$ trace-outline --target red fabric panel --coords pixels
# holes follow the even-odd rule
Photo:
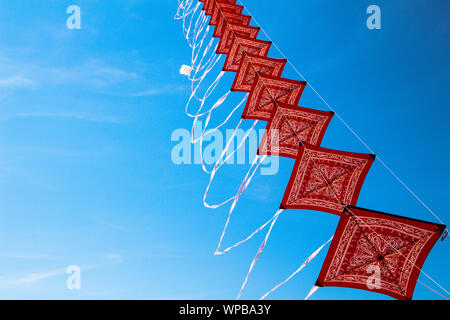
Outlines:
[[[248,26],[236,25],[229,23],[225,25],[224,30],[221,39],[220,39],[216,53],[221,54],[228,54],[234,41],[235,36],[247,38],[252,39],[256,39],[260,29],[259,27]]]
[[[214,38],[215,37],[221,38],[223,34],[227,24],[232,24],[244,26],[248,26],[250,22],[251,18],[251,16],[243,15],[230,12],[223,12],[223,16],[219,18],[213,34]]]
[[[349,207],[343,212],[318,279],[316,285],[321,286],[330,286],[354,288],[382,293],[398,299],[411,299],[419,274],[425,260],[435,243],[439,238],[446,227],[441,225],[407,218],[370,210],[353,207]],[[373,278],[375,269],[379,270],[378,283],[374,283]]]
[[[306,81],[299,81],[282,78],[278,78],[260,75],[258,75],[251,91],[241,118],[248,119],[255,119],[267,121],[271,118],[272,111],[275,106],[275,101],[294,105],[298,104],[301,95],[306,85]]]
[[[212,15],[213,13],[214,7],[216,3],[220,3],[235,4],[236,2],[236,0],[206,0],[204,4],[203,10],[205,10],[205,14],[208,15]]]
[[[258,155],[276,155],[293,158],[297,158],[299,147],[299,143],[302,141],[319,147],[326,130],[335,112],[321,111],[282,103],[278,103],[276,108],[273,109],[271,117],[265,131],[258,150]]]
[[[243,55],[234,81],[231,90],[234,91],[250,92],[254,84],[257,73],[262,75],[276,77],[280,77],[287,61],[286,59],[279,59],[271,58],[264,56],[259,56],[248,53]]]
[[[228,71],[237,72],[245,53],[253,54],[253,55],[265,57],[270,49],[271,42],[262,40],[245,38],[239,37],[234,37],[233,44],[227,57],[224,64],[223,71]]]
[[[304,143],[299,148],[295,165],[282,201],[281,207],[287,209],[302,209],[322,211],[340,215],[342,211],[342,204],[347,205],[356,205],[359,194],[366,176],[375,158],[375,155],[348,152],[333,150],[311,145]]]
[[[209,25],[216,25],[218,21],[218,19],[222,16],[223,12],[231,12],[239,14],[241,14],[242,11],[244,7],[239,5],[230,4],[224,3],[220,3],[222,4],[215,4],[214,6],[213,13],[210,18]]]

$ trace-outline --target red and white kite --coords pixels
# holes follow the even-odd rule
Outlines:
[[[335,112],[321,111],[282,103],[278,103],[276,108],[274,108],[265,131],[258,150],[258,155],[275,155],[293,158],[297,158],[300,142],[304,142],[316,146],[320,146],[322,139],[329,124]]]
[[[214,5],[213,13],[210,18],[209,25],[216,25],[219,19],[223,18],[222,17],[223,12],[232,12],[237,14],[241,14],[244,7],[239,5],[224,3],[220,3],[222,4],[218,4]]]
[[[269,41],[239,37],[235,37],[229,53],[226,59],[224,64],[223,71],[228,71],[237,72],[241,63],[245,54],[251,54],[256,56],[265,57],[269,51],[270,47],[272,43]]]
[[[347,152],[323,148],[303,143],[299,148],[297,158],[287,187],[281,204],[281,208],[286,209],[302,209],[322,211],[340,215],[342,212],[343,205],[356,205],[359,194],[366,176],[375,158],[376,155]]]
[[[250,94],[243,112],[242,118],[247,119],[254,119],[268,121],[271,116],[273,108],[276,107],[276,103],[281,102],[293,105],[297,104],[306,85],[306,81],[300,81],[276,77],[272,77],[260,75],[257,75],[256,80]]]
[[[216,24],[213,35],[214,37],[221,38],[223,34],[227,24],[233,24],[245,26],[248,26],[250,22],[251,18],[251,16],[239,14],[231,12],[222,12],[222,17],[219,17]]]
[[[237,25],[229,23],[226,25],[216,51],[217,54],[228,54],[230,51],[236,36],[246,38],[252,39],[256,39],[260,29],[259,27],[247,26]]]
[[[280,77],[287,61],[286,59],[281,59],[271,58],[263,56],[259,56],[248,53],[244,54],[239,67],[232,86],[230,91],[235,91],[250,92],[255,82],[257,74],[268,76],[276,77]]]
[[[208,15],[212,15],[215,7],[216,3],[221,4],[235,4],[236,2],[236,0],[208,0],[204,1],[200,1],[205,3],[202,9],[205,10],[205,14]]]
[[[446,226],[380,212],[354,207],[347,207],[342,214],[323,266],[315,286],[327,286],[346,287],[372,291],[388,295],[403,300],[412,298],[415,286],[421,269],[430,251],[443,232]]]

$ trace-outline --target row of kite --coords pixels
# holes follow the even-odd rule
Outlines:
[[[245,177],[236,195],[217,205],[207,203],[206,196],[216,173],[227,158],[228,144],[213,169],[209,170],[203,165],[203,170],[210,174],[210,182],[202,200],[207,207],[216,208],[232,201],[228,218],[215,254],[222,254],[243,243],[269,225],[268,231],[252,263],[238,296],[239,297],[258,258],[264,249],[273,226],[281,213],[289,209],[304,209],[326,212],[341,216],[333,237],[312,254],[295,273],[266,294],[263,298],[289,280],[311,261],[327,243],[331,243],[319,276],[308,297],[320,287],[331,286],[356,288],[385,294],[398,299],[411,299],[422,267],[429,252],[446,229],[445,224],[437,224],[356,207],[359,194],[369,170],[375,159],[375,155],[334,150],[321,147],[321,142],[335,112],[318,110],[297,106],[307,83],[281,77],[288,60],[268,57],[272,42],[257,39],[260,27],[250,26],[251,16],[242,14],[244,6],[236,4],[236,0],[180,0],[176,19],[183,19],[183,32],[192,49],[191,66],[184,66],[181,72],[189,76],[192,92],[185,112],[196,121],[206,115],[206,123],[201,136],[196,139],[192,135],[192,142],[202,142],[204,137],[225,124],[234,112],[244,105],[241,119],[236,129],[241,125],[243,119],[254,120],[253,128],[259,120],[267,122],[267,126],[251,168]],[[244,240],[222,251],[220,247],[232,212],[240,196],[244,192],[260,163],[266,156],[277,156],[295,159],[295,163],[279,209],[273,217]],[[223,104],[230,92],[245,92],[245,98],[232,110],[226,120],[214,129],[207,129],[213,111]],[[207,100],[218,85],[225,72],[236,73],[231,89],[207,110],[204,109]],[[198,94],[200,86],[222,55],[226,56],[222,70],[202,96]],[[187,110],[193,101],[198,101],[201,105],[194,114]],[[214,27],[213,37],[208,41],[209,27]],[[215,39],[219,40],[214,47]]]

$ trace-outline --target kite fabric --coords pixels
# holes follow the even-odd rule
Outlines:
[[[316,283],[319,287],[330,286],[354,288],[382,293],[401,300],[411,299],[422,266],[428,254],[447,226],[355,207],[346,207],[341,217],[320,274]]]
[[[328,149],[307,144],[308,143],[301,143],[293,170],[281,204],[281,208],[288,209],[302,209],[322,211],[340,215],[342,211],[342,207],[346,205],[356,205],[359,194],[366,176],[375,158],[376,155],[347,152]]]
[[[275,155],[292,158],[296,159],[299,149],[300,142],[305,142],[314,146],[320,146],[322,140],[326,130],[335,112],[328,112],[291,105],[283,103],[278,103],[278,107],[273,109],[272,113],[258,149],[258,155]],[[271,144],[272,140],[276,142],[276,145]]]
[[[206,15],[212,15],[214,10],[214,7],[218,4],[222,5],[221,6],[225,4],[236,4],[236,0],[208,0],[206,1],[199,1],[205,3],[203,9],[206,13]]]
[[[271,76],[279,79],[287,61],[286,59],[277,59],[264,56],[259,56],[251,54],[247,51],[241,60],[235,79],[231,88],[231,91],[251,92],[256,76],[259,74],[266,76]]]
[[[218,47],[216,51],[217,54],[228,54],[230,51],[236,37],[241,37],[249,39],[256,39],[260,29],[259,27],[247,26],[238,25],[230,23],[226,23],[224,31],[222,37],[220,38]]]
[[[240,64],[243,59],[244,55],[249,54],[264,57],[266,56],[271,46],[271,42],[262,40],[254,39],[239,37],[235,37],[229,53],[228,54],[224,64],[223,71],[228,71],[237,72],[239,68]]]
[[[308,257],[294,273],[263,296],[263,299],[291,279],[310,263],[327,244],[331,243],[317,281],[308,295],[307,300],[318,288],[329,286],[355,288],[384,294],[399,299],[411,299],[423,264],[430,251],[445,230],[446,226],[356,207],[359,195],[367,175],[375,159],[375,154],[356,153],[325,148],[320,145],[335,113],[298,106],[302,93],[307,85],[306,81],[284,78],[282,74],[287,62],[286,58],[273,58],[268,56],[273,42],[259,39],[260,26],[250,26],[252,16],[243,14],[244,6],[233,0],[178,0],[179,5],[175,19],[183,20],[183,33],[192,50],[191,65],[183,65],[179,73],[186,75],[191,83],[191,93],[184,112],[194,119],[191,131],[191,143],[199,143],[202,169],[211,176],[202,199],[205,207],[215,209],[230,203],[228,214],[215,254],[221,255],[246,242],[268,226],[266,234],[250,266],[237,298],[239,299],[281,213],[291,209],[320,211],[341,216],[335,234]],[[221,248],[232,214],[241,195],[245,192],[260,166],[267,156],[279,156],[295,159],[294,166],[278,211],[266,222],[246,237],[225,249]],[[259,121],[266,121],[267,125],[255,156],[235,195],[215,204],[208,203],[207,196],[217,172],[243,145]],[[223,127],[242,106],[242,116],[211,170],[206,168],[203,159],[203,139]],[[208,128],[214,110],[224,105],[227,98],[232,92],[244,92],[245,96],[215,128]],[[232,87],[213,103],[206,102],[219,85],[226,72],[235,72]],[[235,147],[233,141],[244,119],[253,119],[253,123]],[[225,60],[221,71],[209,85],[204,83],[207,76],[221,59],[223,54]],[[194,137],[194,128],[197,122],[204,118],[204,124],[199,136]],[[191,104],[199,104],[195,112],[188,111]],[[207,88],[203,95],[199,92],[201,84]],[[214,28],[211,39],[207,40],[210,28]]]
[[[265,76],[258,74],[248,99],[243,113],[241,118],[248,119],[257,119],[265,121],[269,120],[273,109],[274,109],[279,102],[281,102],[293,105],[297,105],[304,89],[306,85],[306,81],[300,81],[288,79]]]
[[[231,4],[224,3],[219,6],[217,5],[216,4],[213,10],[213,14],[211,16],[210,20],[209,25],[216,25],[218,21],[218,20],[222,18],[222,12],[230,12],[234,13],[239,14],[241,13],[244,7],[242,6]]]
[[[244,15],[230,12],[222,12],[223,16],[225,16],[218,20],[214,30],[213,37],[217,38],[221,38],[226,28],[227,23],[228,24],[232,24],[244,26],[248,26],[252,17]]]

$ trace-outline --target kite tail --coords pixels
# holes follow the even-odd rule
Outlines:
[[[241,241],[229,247],[222,251],[219,251],[226,229],[226,228],[228,224],[229,218],[228,219],[223,232],[217,249],[216,250],[215,255],[219,255],[227,253],[227,252],[236,247],[248,241],[249,240],[256,234],[262,230],[278,216],[278,211],[274,216],[261,226],[258,228],[251,234],[248,237]]]
[[[238,299],[240,298],[245,287],[248,281],[248,279],[256,263],[263,251],[266,245],[271,232],[273,227],[277,220],[279,216],[284,210],[285,209],[279,209],[275,215],[275,216],[265,237],[258,250],[256,255],[251,264],[249,270],[243,283],[237,298]]]
[[[205,120],[204,126],[200,137],[193,139],[194,134],[195,124],[197,119],[194,120],[194,123],[191,129],[191,142],[194,143],[199,142],[200,152],[200,157],[202,168],[205,173],[211,174],[212,172],[207,169],[203,159],[203,141],[205,137],[212,133],[217,131],[228,122],[236,110],[238,110],[246,100],[248,96],[247,93],[244,97],[235,107],[229,114],[224,121],[214,128],[207,130],[211,117],[213,111],[221,105],[222,105],[231,91],[229,91],[223,96],[209,109],[208,114]],[[222,151],[221,155],[219,157],[216,161],[215,165],[218,164],[228,150],[230,145],[227,140],[225,152]],[[233,133],[232,138],[236,135],[237,128]],[[243,139],[244,142],[248,135],[252,131],[249,131],[247,135]],[[227,157],[220,166],[228,159]]]
[[[191,129],[191,143],[196,143],[204,138],[205,134],[206,127],[208,126],[213,111],[223,104],[223,103],[226,99],[230,93],[232,91],[229,91],[226,93],[215,102],[212,107],[203,113],[200,114],[201,108],[203,107],[203,103],[197,114],[195,115],[193,123]],[[204,128],[202,130],[202,134],[198,137],[194,137],[194,129],[199,117],[200,117],[206,114],[207,116],[205,120]]]
[[[251,128],[247,131],[239,145],[230,153],[224,158],[224,157],[228,150],[235,135],[243,120],[241,119],[235,129],[231,137],[228,141],[226,146],[219,157],[214,166],[211,172],[209,182],[204,194],[203,199],[203,203],[205,207],[209,208],[214,209],[218,208],[235,199],[236,195],[226,200],[219,204],[209,204],[206,200],[208,193],[210,189],[215,176],[217,172],[220,168],[237,150],[241,148],[250,133],[257,124],[258,120],[255,121]],[[254,161],[249,171],[246,176],[247,176],[254,165],[256,161]],[[247,187],[251,179],[246,182]],[[254,170],[251,178],[253,177],[256,170]],[[254,158],[258,160],[258,156]],[[224,161],[220,162],[222,158]]]
[[[305,298],[304,300],[308,300],[319,288],[318,286],[314,285],[308,294]]]
[[[286,283],[290,280],[304,268],[317,256],[326,245],[332,241],[333,237],[333,236],[315,251],[310,255],[296,271],[285,280],[277,285],[263,296],[259,300],[264,300],[269,294],[273,292]]]
[[[194,9],[196,9],[192,7],[194,0],[178,0],[178,5],[177,12],[174,17],[175,20],[183,19],[184,18],[190,14],[191,14]]]
[[[236,110],[242,106],[242,105],[248,97],[249,94],[247,93],[238,105],[233,109],[222,123],[218,126],[212,129],[208,130],[206,130],[206,124],[205,127],[205,131],[204,129],[205,134],[204,135],[206,136],[211,133],[218,130],[220,128],[227,123]],[[210,115],[207,116],[210,117]],[[209,119],[208,122],[209,124]]]
[[[220,60],[221,56],[217,56],[217,59],[212,62],[214,63],[205,70],[200,78],[193,78],[191,81],[191,94],[186,104],[185,109],[185,114],[191,117],[201,116],[200,111],[201,111],[206,100],[214,91],[219,83],[225,72],[221,71],[216,78],[207,89],[203,95],[203,97],[198,97],[197,92],[199,88],[206,76],[212,69],[219,60]],[[192,113],[188,111],[192,101],[194,99],[200,102],[200,106],[196,114]],[[194,77],[197,76],[195,72]],[[193,84],[197,81],[196,85]]]

